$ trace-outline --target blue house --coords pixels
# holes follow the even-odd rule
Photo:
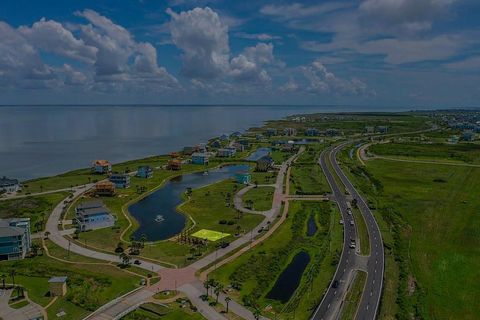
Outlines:
[[[135,176],[142,178],[151,178],[153,175],[153,170],[151,167],[147,166],[140,166],[139,168],[138,166],[137,175]]]
[[[127,174],[113,174],[109,177],[109,181],[113,183],[114,183],[116,188],[129,188],[130,186],[130,176]]]
[[[102,201],[94,200],[82,203],[76,207],[76,216],[75,221],[80,231],[94,230],[108,227],[112,227],[115,223],[115,219],[108,208],[104,205]]]
[[[111,172],[112,171],[112,167],[108,160],[95,160],[92,165],[92,172],[94,173],[103,174],[107,174]]]
[[[31,245],[30,230],[30,218],[14,218],[12,219],[0,219],[0,260],[12,260],[23,259],[30,250]]]
[[[243,172],[239,172],[235,174],[235,178],[237,182],[238,183],[245,184],[249,184],[251,181],[251,174],[247,171]]]
[[[192,164],[207,165],[209,162],[209,155],[205,153],[198,153],[198,152],[192,154]]]

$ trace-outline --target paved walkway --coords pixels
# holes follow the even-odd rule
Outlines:
[[[7,320],[27,320],[35,318],[40,318],[44,316],[43,308],[33,302],[29,300],[29,304],[19,309],[14,309],[9,306],[8,302],[12,293],[13,293],[13,288],[8,290],[0,290],[0,318]]]

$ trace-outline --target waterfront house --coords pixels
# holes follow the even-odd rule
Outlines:
[[[329,136],[336,136],[340,135],[340,130],[333,128],[330,128],[326,129],[326,135]]]
[[[373,134],[375,131],[375,130],[374,126],[366,126],[364,130],[365,132],[365,133],[369,134]]]
[[[30,250],[31,245],[30,222],[30,218],[13,218],[11,219],[0,219],[0,260],[14,260],[23,259]]]
[[[149,166],[139,166],[137,172],[136,176],[142,178],[148,178],[146,179],[153,177],[153,169]]]
[[[269,137],[274,136],[278,135],[277,134],[277,129],[273,128],[267,128],[265,134],[265,135]]]
[[[3,176],[4,177],[0,178],[0,192],[10,193],[19,191],[20,189],[19,181],[16,179],[10,179]]]
[[[319,134],[319,130],[316,128],[307,128],[305,131],[305,135],[308,136],[318,136]]]
[[[289,136],[295,136],[297,134],[297,130],[294,128],[285,128],[283,131],[284,135]]]
[[[266,172],[272,168],[274,164],[274,160],[269,156],[267,155],[257,160],[256,165],[256,171],[262,172]]]
[[[388,126],[378,126],[377,129],[378,132],[382,134],[384,134],[388,133]]]
[[[208,165],[209,161],[209,154],[196,152],[197,153],[192,154],[192,164],[207,165]]]
[[[75,220],[79,230],[82,231],[94,230],[103,228],[112,227],[115,223],[115,219],[108,208],[104,204],[102,201],[96,200],[92,200],[81,203],[76,207],[75,211],[76,215]]]
[[[115,184],[109,181],[102,181],[95,184],[95,194],[98,196],[114,196],[116,191]]]
[[[465,141],[474,141],[475,139],[475,134],[474,132],[469,130],[470,131],[464,131],[462,134],[462,140]]]
[[[247,171],[243,171],[235,174],[235,178],[237,182],[238,183],[245,184],[249,184],[251,181],[251,173]]]
[[[123,189],[131,187],[130,186],[130,176],[127,174],[113,174],[109,177],[109,181],[115,184],[115,187]]]
[[[92,165],[92,169],[93,173],[102,174],[107,174],[111,172],[112,171],[112,167],[108,160],[95,160]]]
[[[237,152],[241,152],[245,151],[245,146],[239,143],[235,142],[236,143],[231,144],[231,148],[234,148]]]
[[[234,132],[229,136],[232,138],[239,138],[243,135],[239,132],[237,131],[235,132]]]
[[[48,282],[49,284],[49,288],[50,296],[53,297],[62,297],[66,295],[67,291],[67,278],[66,276],[62,276],[60,277],[54,277],[50,278]]]
[[[225,141],[229,139],[227,135],[226,134],[222,134],[219,138],[221,141]]]
[[[211,144],[211,147],[216,148],[220,148],[222,147],[221,142],[217,139],[218,140],[214,140]]]
[[[201,143],[196,146],[197,151],[202,153],[207,152],[207,144],[205,143]]]
[[[255,136],[256,140],[261,140],[265,137],[261,134],[256,134]]]
[[[168,162],[167,169],[177,171],[182,169],[182,161],[178,159],[173,159]]]
[[[218,149],[217,154],[218,157],[233,157],[235,155],[236,151],[234,148],[221,148],[223,149]]]

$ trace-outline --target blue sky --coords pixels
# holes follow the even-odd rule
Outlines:
[[[480,105],[480,2],[473,0],[402,0],[273,1],[174,0],[170,1],[141,0],[107,1],[33,1],[18,0],[0,2],[0,99],[3,104],[93,104],[97,103],[210,104],[350,104],[354,105],[467,107]]]

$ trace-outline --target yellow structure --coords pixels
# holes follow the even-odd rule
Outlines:
[[[66,285],[67,277],[65,276],[63,277],[54,277],[50,278],[49,282],[49,286],[50,296],[54,297],[57,296],[65,296],[67,292],[67,283]]]

